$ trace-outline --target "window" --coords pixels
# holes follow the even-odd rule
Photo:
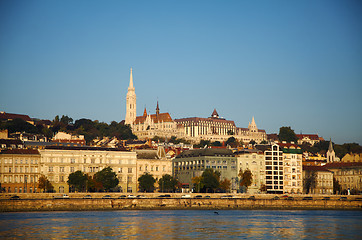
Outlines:
[[[132,176],[127,176],[127,179],[128,183],[132,183]]]
[[[74,167],[70,167],[70,172],[73,173],[74,171]]]
[[[53,167],[49,167],[48,170],[48,172],[53,172]]]
[[[132,168],[128,168],[128,173],[132,173]]]

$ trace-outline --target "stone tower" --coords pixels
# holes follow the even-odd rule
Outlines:
[[[132,69],[131,67],[130,74],[130,81],[126,98],[126,113],[125,124],[133,124],[136,118],[136,98],[135,89],[133,85],[133,78],[132,73]]]
[[[252,118],[252,122],[250,123],[249,121],[248,129],[249,127],[249,131],[254,133],[258,131],[254,118],[254,115]]]
[[[326,154],[327,156],[327,163],[330,163],[335,162],[335,152],[332,145],[332,141],[330,140],[329,148]]]

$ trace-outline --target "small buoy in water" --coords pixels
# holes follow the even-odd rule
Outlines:
[[[219,213],[215,211],[214,214],[220,215],[219,214]]]

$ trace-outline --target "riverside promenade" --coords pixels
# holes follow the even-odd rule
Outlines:
[[[303,195],[297,194],[285,196],[286,195],[274,195],[260,194],[256,195],[240,194],[207,194],[153,193],[134,195],[118,193],[71,193],[66,195],[70,198],[58,198],[63,194],[51,193],[17,194],[20,199],[9,199],[16,194],[3,194],[0,195],[0,212],[39,211],[83,211],[106,210],[157,210],[162,209],[173,210],[208,209],[213,210],[226,209],[235,210],[239,209],[260,210],[351,210],[362,210],[362,200],[360,196],[320,195]],[[88,198],[83,198],[89,194]]]

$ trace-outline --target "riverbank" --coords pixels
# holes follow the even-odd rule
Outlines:
[[[235,210],[240,209],[259,210],[362,210],[362,202],[358,196],[349,196],[345,199],[339,200],[340,196],[328,196],[331,198],[323,200],[322,196],[314,196],[310,199],[305,199],[304,195],[298,195],[288,199],[288,198],[273,199],[275,195],[254,195],[255,199],[247,195],[213,195],[198,195],[194,194],[184,198],[179,194],[170,194],[170,197],[158,197],[162,194],[149,194],[144,195],[140,198],[118,198],[124,196],[117,194],[110,194],[110,198],[101,198],[108,194],[92,194],[90,198],[83,198],[85,194],[69,194],[70,198],[57,199],[52,197],[60,195],[58,194],[29,194],[20,196],[20,199],[12,200],[7,197],[11,196],[1,196],[0,201],[0,212],[6,212],[37,211],[84,211],[107,210],[157,210],[161,209],[174,210],[186,210],[193,209],[212,210],[231,209]]]

